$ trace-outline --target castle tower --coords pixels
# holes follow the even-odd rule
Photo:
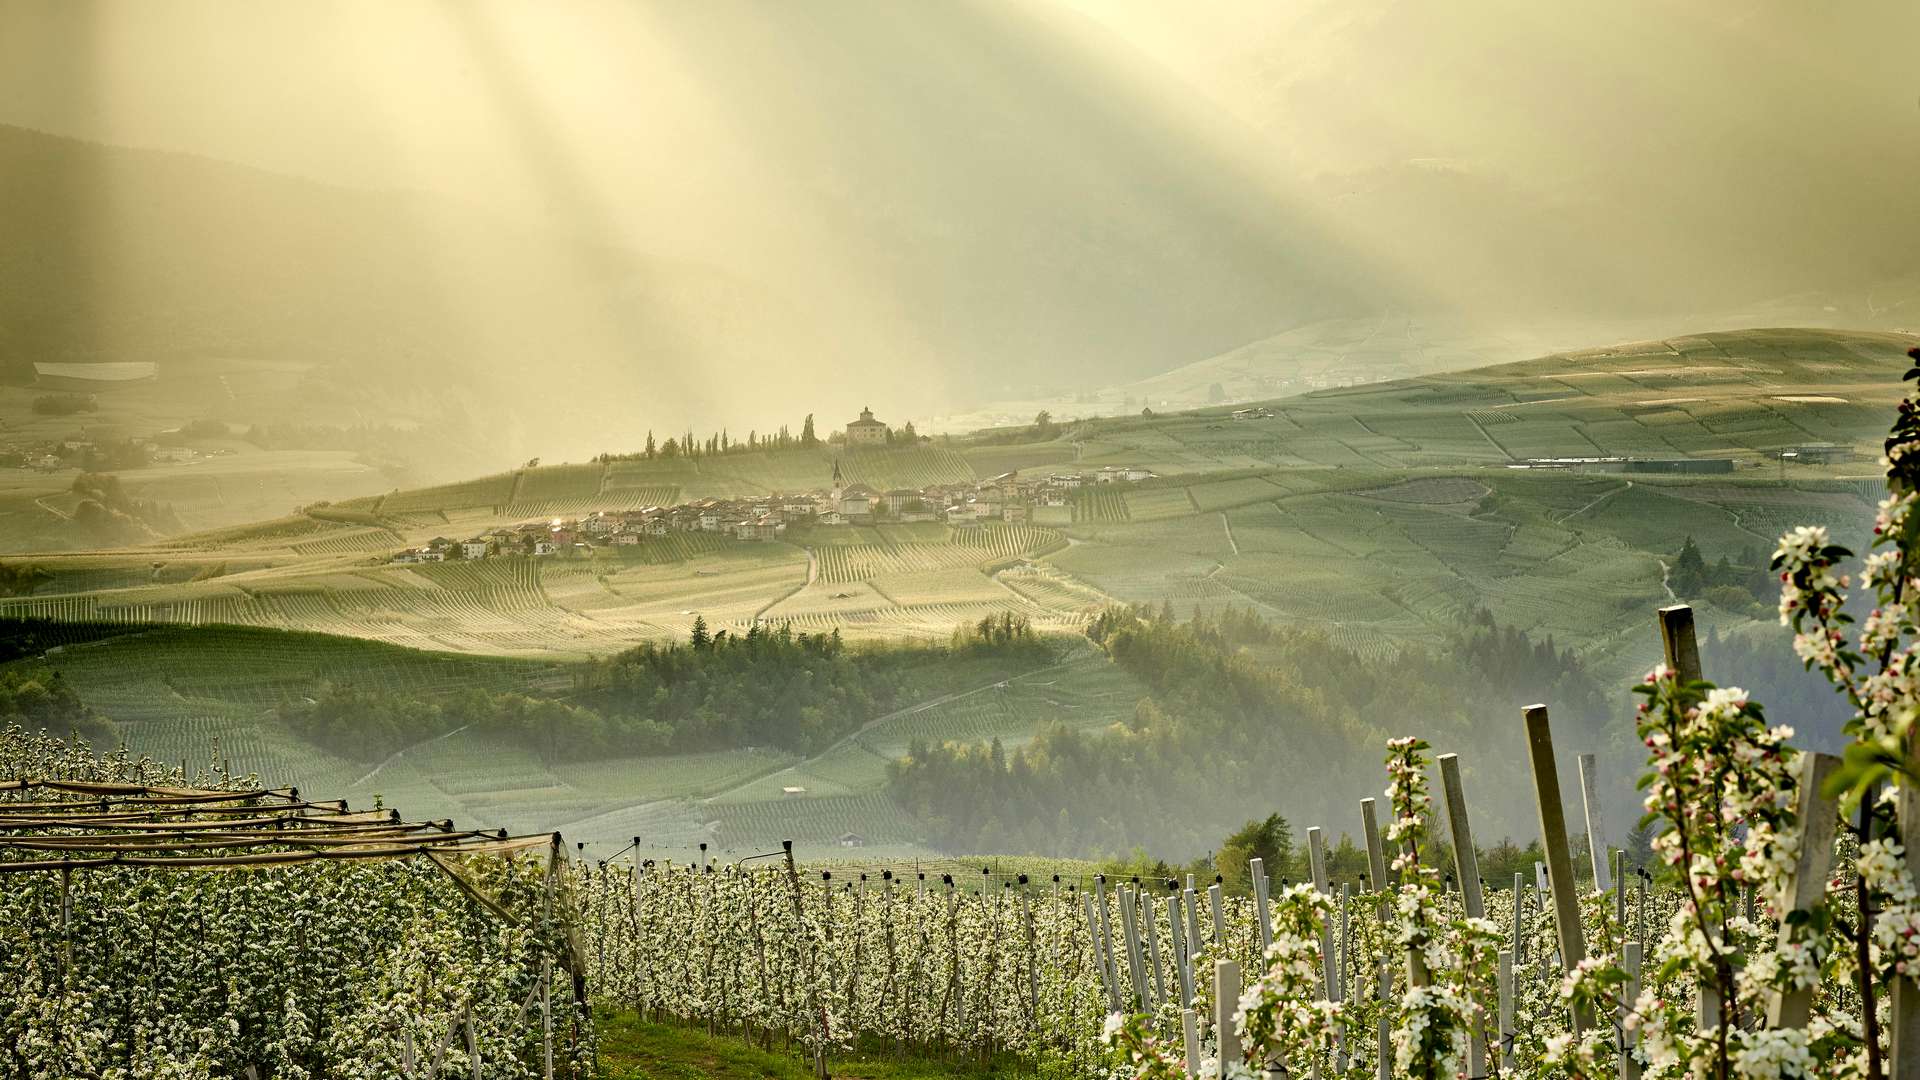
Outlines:
[[[886,423],[876,420],[870,407],[864,407],[860,414],[860,418],[848,424],[846,430],[846,442],[849,447],[876,446],[883,446],[887,443],[888,429]]]

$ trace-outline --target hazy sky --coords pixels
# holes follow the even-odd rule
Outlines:
[[[1783,296],[1863,295],[1886,281],[1913,291],[1920,226],[1912,179],[1920,162],[1920,6],[1902,0],[1558,3],[1364,0],[884,2],[873,0],[492,3],[395,0],[0,0],[0,122],[128,146],[178,150],[342,185],[411,189],[584,250],[615,248],[652,260],[646,272],[608,271],[597,255],[570,254],[574,304],[540,302],[528,321],[574,321],[551,363],[624,378],[660,420],[763,422],[798,399],[840,411],[864,402],[907,415],[1037,382],[1096,387],[1188,362],[1327,314],[1417,307],[1509,321],[1646,311],[1717,311]],[[423,245],[423,260],[474,259]]]

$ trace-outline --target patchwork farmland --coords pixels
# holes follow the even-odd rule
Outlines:
[[[949,687],[810,760],[762,749],[560,765],[462,731],[370,767],[332,759],[263,715],[322,680],[345,677],[431,696],[460,685],[566,687],[569,664],[647,640],[684,639],[698,616],[714,631],[775,622],[856,639],[945,638],[957,625],[1008,612],[1065,635],[1113,601],[1192,609],[1249,608],[1379,660],[1436,644],[1472,610],[1579,652],[1599,678],[1620,678],[1654,659],[1641,627],[1646,608],[1668,601],[1671,560],[1690,537],[1708,559],[1763,559],[1782,528],[1812,520],[1858,547],[1876,495],[1874,452],[1910,338],[1787,331],[1705,335],[1278,400],[1254,420],[1224,410],[1068,424],[1052,442],[868,451],[842,458],[843,473],[877,487],[977,479],[1013,468],[1088,472],[1102,465],[1144,466],[1159,476],[1140,485],[1083,485],[1057,524],[939,523],[793,527],[776,542],[685,531],[582,555],[393,566],[392,550],[520,519],[825,484],[833,459],[823,452],[541,467],[442,487],[363,498],[130,549],[32,557],[44,576],[31,595],[0,599],[0,614],[133,626],[137,633],[59,650],[57,667],[130,738],[164,756],[202,752],[213,740],[237,765],[365,800],[377,794],[423,813],[521,829],[557,827],[598,846],[646,833],[663,852],[702,842],[748,852],[784,835],[823,845],[856,820],[877,853],[928,856],[921,830],[883,799],[886,766],[915,738],[1023,741],[1049,723],[1097,732],[1128,717],[1142,689],[1092,652],[1071,652],[1063,668]],[[1729,462],[1712,474],[1531,467],[1528,458],[1619,456]],[[1771,621],[1763,606],[1734,597],[1687,597],[1706,630],[1741,631]]]

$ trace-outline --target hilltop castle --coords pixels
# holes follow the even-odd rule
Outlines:
[[[851,447],[886,445],[888,434],[888,426],[875,418],[871,409],[867,407],[862,410],[858,419],[849,423],[846,428],[846,444]]]

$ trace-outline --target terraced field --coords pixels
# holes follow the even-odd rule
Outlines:
[[[925,571],[942,571],[960,567],[975,568],[987,567],[1024,557],[1042,555],[1065,545],[1064,537],[1052,530],[1025,526],[977,525],[939,528],[926,540],[906,539],[896,542],[882,533],[879,543],[823,545],[819,550],[819,579],[829,582],[864,581],[879,575],[899,575]]]

